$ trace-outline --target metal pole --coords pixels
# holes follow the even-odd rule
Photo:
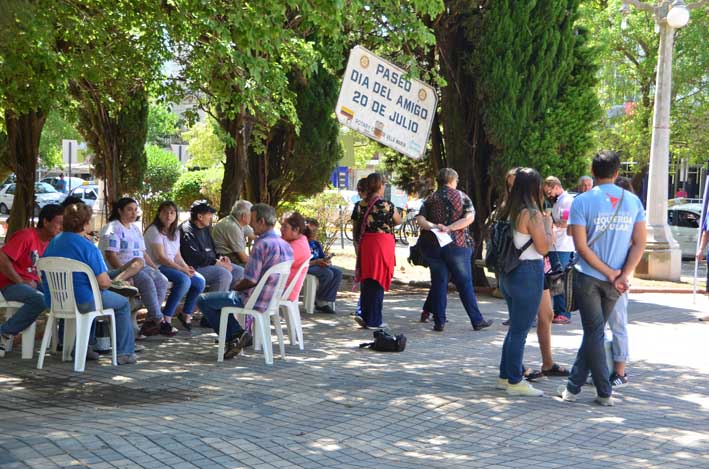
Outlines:
[[[342,206],[338,206],[339,211],[340,231],[341,245],[341,249],[344,250],[344,225],[343,214],[343,210]]]

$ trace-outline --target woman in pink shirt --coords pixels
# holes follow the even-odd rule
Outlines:
[[[293,262],[287,284],[288,286],[304,262],[308,262],[311,256],[310,246],[307,239],[303,234],[305,227],[305,219],[296,211],[291,214],[283,217],[281,221],[281,233],[283,240],[287,241],[292,249],[293,253]],[[307,270],[302,273],[290,295],[289,301],[297,301]]]

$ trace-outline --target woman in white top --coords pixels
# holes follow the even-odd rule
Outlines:
[[[109,267],[109,274],[112,278],[120,273],[124,265],[136,259],[141,259],[145,262],[141,270],[131,278],[134,285],[140,293],[142,301],[148,311],[148,318],[141,327],[140,334],[145,336],[158,334],[173,336],[176,332],[163,315],[161,308],[165,298],[168,284],[167,278],[159,272],[155,263],[147,252],[142,232],[136,224],[138,209],[137,203],[133,198],[123,197],[116,202],[109,217],[109,223],[102,231],[100,246]]]
[[[164,316],[169,322],[174,315],[179,301],[185,296],[183,310],[178,317],[187,331],[191,331],[191,321],[197,299],[205,287],[205,278],[185,263],[180,253],[180,238],[177,228],[177,208],[174,202],[166,201],[160,204],[156,215],[152,223],[145,232],[145,240],[150,257],[155,260],[161,273],[173,284],[163,310]]]
[[[544,279],[543,256],[547,253],[552,240],[552,220],[543,210],[543,197],[540,174],[535,170],[530,168],[519,168],[507,203],[500,209],[499,220],[508,220],[512,223],[515,248],[523,250],[519,258],[521,262],[517,267],[508,273],[500,273],[500,287],[508,306],[510,318],[510,326],[503,345],[497,387],[505,390],[511,395],[542,396],[543,392],[534,388],[524,379],[523,356],[526,338],[536,316],[541,301]]]

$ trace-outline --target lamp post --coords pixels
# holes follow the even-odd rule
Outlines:
[[[637,276],[650,279],[679,281],[681,272],[681,251],[678,244],[674,239],[667,223],[670,117],[673,48],[675,30],[685,26],[689,20],[689,9],[682,0],[661,0],[657,5],[651,5],[639,0],[625,0],[621,11],[625,14],[629,13],[628,5],[632,5],[642,10],[652,12],[659,31],[659,45],[650,158],[647,203],[647,243],[646,250],[636,272]]]

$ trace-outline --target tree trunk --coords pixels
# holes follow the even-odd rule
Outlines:
[[[224,176],[221,191],[221,199],[218,216],[222,217],[229,214],[233,205],[241,196],[245,189],[245,184],[249,171],[248,150],[250,143],[252,124],[244,109],[235,118],[231,118],[224,112],[217,111],[218,122],[223,131],[227,133],[233,140],[234,144],[227,144],[225,151]]]
[[[489,176],[490,148],[485,142],[485,135],[481,125],[481,113],[476,96],[476,85],[474,77],[467,72],[466,64],[462,62],[461,50],[467,50],[475,46],[467,40],[462,17],[453,7],[436,23],[435,30],[439,54],[439,71],[448,84],[441,90],[440,117],[443,128],[443,140],[445,144],[445,161],[440,161],[459,172],[459,188],[469,195],[476,210],[475,222],[469,228],[474,239],[476,247],[472,262],[482,257],[483,240],[487,232],[485,224],[491,208],[489,192],[490,182]],[[477,268],[473,265],[474,285],[489,286],[482,268]],[[434,144],[437,136],[434,128]]]
[[[41,133],[46,119],[46,113],[42,110],[36,110],[21,115],[17,115],[8,111],[5,112],[5,123],[7,131],[7,154],[9,165],[16,175],[16,188],[13,203],[8,222],[7,236],[30,225],[35,205],[34,195],[35,195],[34,187]]]

